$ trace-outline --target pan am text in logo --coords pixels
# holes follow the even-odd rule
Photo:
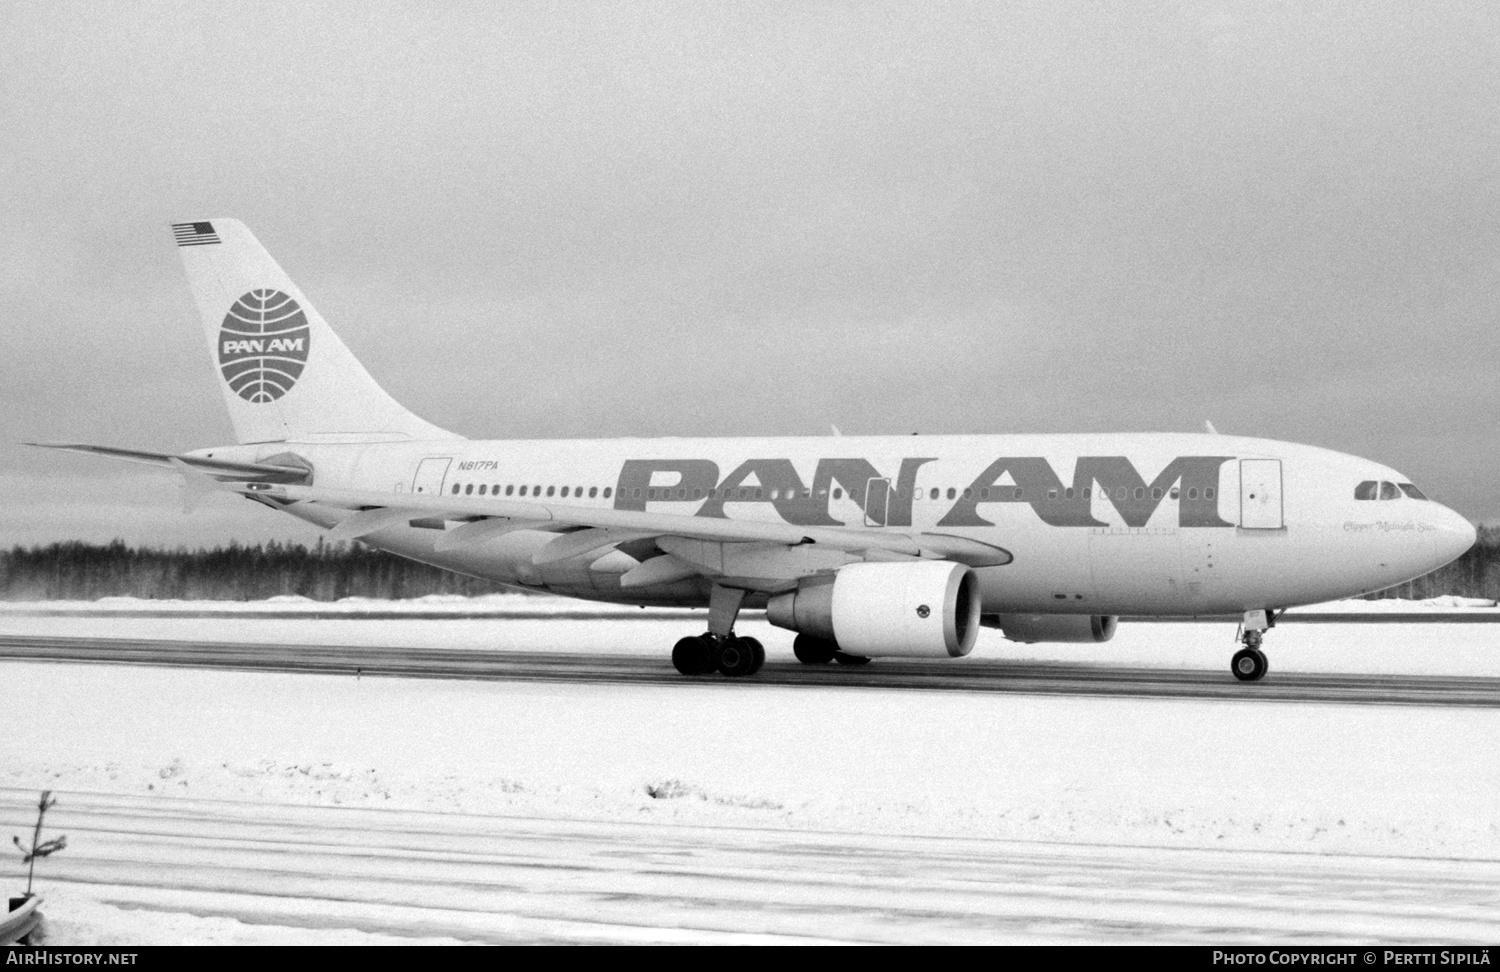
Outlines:
[[[291,296],[274,289],[256,289],[240,296],[224,319],[218,341],[218,358],[224,379],[240,397],[251,403],[268,403],[278,399],[292,388],[304,369],[309,349],[309,325],[304,312]]]

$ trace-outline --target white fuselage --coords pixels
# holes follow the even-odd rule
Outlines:
[[[304,440],[206,449],[195,454],[251,462],[291,452],[312,465],[316,487],[401,493],[532,498],[576,505],[799,524],[928,533],[976,540],[1009,552],[1010,563],[977,567],[984,613],[1219,615],[1323,601],[1389,587],[1447,563],[1472,545],[1475,530],[1466,520],[1436,502],[1415,498],[1355,499],[1360,483],[1409,483],[1401,474],[1378,463],[1315,447],[1225,435],[1145,434],[1005,435],[688,439],[357,441]],[[501,582],[578,597],[634,603],[703,605],[710,585],[697,577],[645,588],[621,589],[618,572],[593,567],[597,556],[536,566],[531,555],[556,534],[523,529],[451,551],[433,549],[445,523],[385,528],[365,540],[402,556]],[[293,505],[286,510],[325,527],[334,522],[325,508]]]

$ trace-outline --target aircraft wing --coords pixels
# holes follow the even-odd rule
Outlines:
[[[330,539],[351,539],[417,520],[460,521],[438,543],[440,549],[454,549],[524,525],[564,531],[532,556],[536,565],[583,557],[607,558],[618,545],[649,539],[665,554],[624,567],[622,585],[637,586],[700,574],[784,581],[859,560],[944,559],[981,567],[1010,563],[1012,555],[1000,547],[953,535],[887,528],[857,529],[801,526],[782,522],[755,521],[467,496],[444,496],[333,489],[263,482],[218,484],[223,488],[282,503],[313,503],[355,511],[329,530]]]
[[[209,474],[234,476],[241,479],[252,477],[263,481],[304,482],[312,471],[304,466],[269,463],[249,463],[212,459],[200,456],[157,453],[85,444],[59,443],[24,443],[29,446],[83,453],[161,467],[173,467],[174,460]]]

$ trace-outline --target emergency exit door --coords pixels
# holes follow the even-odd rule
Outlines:
[[[885,526],[887,522],[890,487],[890,480],[883,478],[872,478],[868,480],[864,508],[866,526]]]
[[[446,473],[452,461],[451,457],[441,457],[439,458],[424,458],[419,464],[412,483],[412,493],[436,495],[441,493]]]
[[[1241,500],[1240,527],[1248,529],[1281,529],[1284,525],[1281,460],[1272,459],[1244,459],[1240,461],[1241,483]]]

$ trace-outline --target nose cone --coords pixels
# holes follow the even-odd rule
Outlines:
[[[1436,508],[1430,542],[1435,561],[1434,568],[1445,565],[1466,553],[1475,544],[1477,533],[1475,526],[1464,517],[1449,508],[1434,504]]]

